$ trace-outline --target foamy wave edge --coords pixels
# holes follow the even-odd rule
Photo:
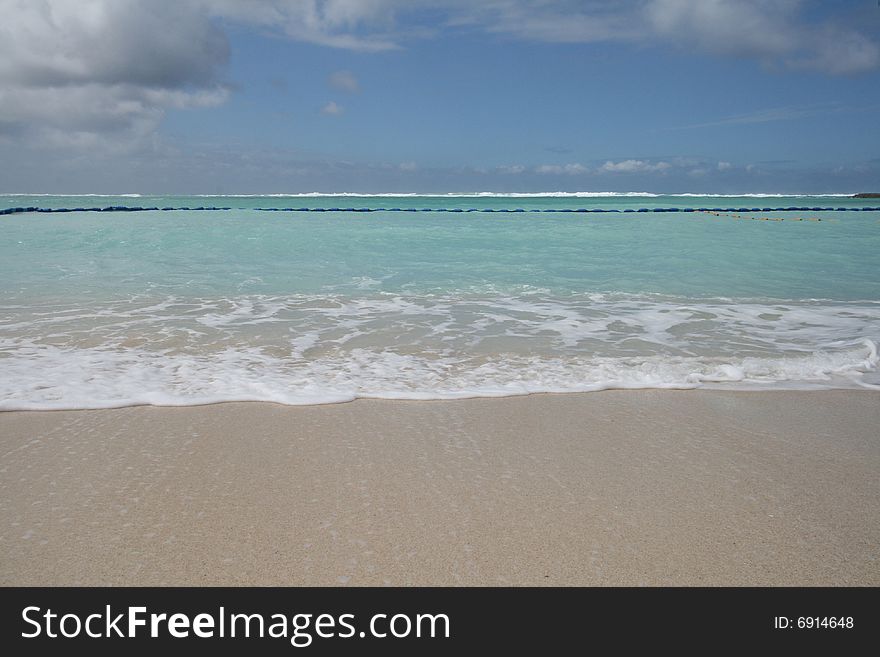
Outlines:
[[[448,364],[392,353],[358,352],[345,362],[320,363],[324,371],[271,371],[259,365],[279,364],[253,351],[234,352],[218,359],[185,358],[157,363],[155,358],[139,363],[137,353],[114,353],[131,367],[113,371],[102,380],[91,359],[114,364],[101,350],[82,350],[77,363],[70,360],[71,350],[58,350],[64,365],[57,372],[66,383],[64,391],[38,383],[46,377],[45,364],[25,362],[19,372],[37,372],[30,381],[18,381],[17,395],[31,393],[44,399],[8,398],[0,400],[0,411],[37,411],[103,409],[148,405],[173,407],[252,401],[295,406],[339,403],[363,399],[415,400],[446,400],[521,396],[530,394],[594,392],[608,390],[670,389],[681,390],[701,388],[742,391],[803,390],[880,390],[880,384],[863,380],[864,374],[876,372],[880,363],[877,344],[865,338],[861,347],[786,358],[744,358],[736,362],[649,360],[621,369],[621,359],[603,359],[579,365],[557,359],[546,360],[529,369],[525,360],[506,372],[507,360],[466,370],[457,385],[441,378],[448,375]],[[101,393],[111,390],[119,394],[127,379],[130,388],[139,393],[114,397]],[[180,377],[182,371],[193,378]]]

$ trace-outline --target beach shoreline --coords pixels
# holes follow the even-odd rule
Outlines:
[[[880,543],[880,391],[821,391],[615,390],[600,392],[441,401],[358,400],[342,404],[291,407],[255,401],[186,407],[140,407],[74,411],[13,411],[0,413],[0,447],[3,453],[0,504],[0,585],[33,585],[880,585],[877,547]]]

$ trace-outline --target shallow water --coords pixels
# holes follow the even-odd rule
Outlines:
[[[0,207],[226,207],[230,210],[113,212],[24,213],[0,216],[0,408],[85,408],[147,403],[186,404],[258,398],[292,404],[340,401],[360,397],[445,398],[630,387],[871,387],[880,384],[876,344],[880,343],[880,211],[861,211],[873,201],[834,197],[560,196],[372,196],[370,197],[0,197]],[[700,212],[625,212],[669,207],[725,209],[722,217]],[[350,212],[344,208],[424,209],[428,212]],[[807,211],[763,211],[770,207],[827,208]],[[309,208],[314,211],[266,212],[259,208]],[[455,208],[525,212],[439,212]],[[544,212],[570,209],[613,210],[601,213]]]

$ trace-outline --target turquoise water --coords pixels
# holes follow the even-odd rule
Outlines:
[[[880,340],[880,211],[849,211],[876,206],[877,200],[833,197],[567,196],[127,197],[0,196],[0,207],[226,207],[230,210],[33,213],[0,215],[0,408],[84,408],[146,403],[187,404],[251,398],[292,404],[340,401],[359,397],[445,398],[630,387],[725,387],[750,388],[873,387],[880,383],[876,345]],[[720,216],[699,212],[625,212],[660,208],[732,208]],[[430,212],[349,212],[345,208],[434,209]],[[343,209],[339,211],[267,212],[259,208]],[[562,209],[616,210],[602,213],[544,212]],[[455,208],[525,212],[438,212]],[[807,211],[763,210],[791,207],[826,208]]]

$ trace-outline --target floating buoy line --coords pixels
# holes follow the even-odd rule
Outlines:
[[[354,208],[275,207],[257,208],[239,208],[206,206],[190,207],[156,207],[122,206],[59,208],[49,208],[29,206],[0,209],[0,215],[28,213],[112,212],[179,211],[229,211],[234,209],[267,212],[292,212],[315,213],[338,212],[361,213],[391,212],[464,213],[659,213],[706,213],[721,217],[775,221],[785,220],[784,218],[764,217],[745,217],[741,213],[792,212],[843,212],[848,211],[879,212],[880,207],[793,207],[759,208],[686,208],[668,207],[646,208],[535,208],[531,209],[517,208]],[[822,221],[817,218],[798,217],[790,220],[801,221]]]

